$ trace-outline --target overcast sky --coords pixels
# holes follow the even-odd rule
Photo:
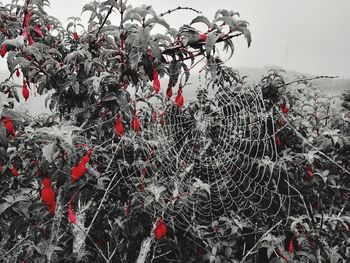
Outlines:
[[[160,13],[178,6],[188,6],[199,10],[211,20],[217,9],[227,9],[236,11],[241,14],[241,18],[249,22],[253,41],[249,50],[244,39],[235,39],[236,47],[235,54],[229,63],[234,67],[263,67],[267,65],[278,65],[284,68],[312,74],[335,75],[350,78],[350,0],[237,0],[129,0],[128,3],[135,7],[142,4],[151,4],[157,12]],[[91,1],[87,0],[51,0],[51,9],[49,13],[58,18],[66,24],[67,18],[71,16],[80,16],[82,6]],[[177,28],[183,24],[188,23],[197,15],[193,12],[183,10],[167,16],[167,20],[171,26]]]

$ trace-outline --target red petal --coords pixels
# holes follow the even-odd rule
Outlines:
[[[8,133],[14,137],[15,137],[15,130],[11,121],[9,117],[6,117],[6,120],[4,125],[7,130]]]
[[[24,27],[28,27],[30,22],[31,14],[31,12],[27,10],[25,10],[24,23]]]
[[[202,41],[206,41],[207,35],[205,34],[200,34],[200,38],[201,36]]]
[[[183,106],[184,104],[184,99],[182,94],[182,90],[183,89],[179,88],[176,99],[175,101],[179,108]]]
[[[169,85],[166,91],[166,95],[169,100],[172,96],[172,89],[171,85]]]
[[[154,74],[153,87],[156,94],[158,94],[160,89],[160,83],[157,70],[156,67],[155,63],[154,65]]]
[[[89,162],[89,158],[90,158],[88,154],[86,155],[84,155],[81,160],[81,163],[86,164]]]
[[[12,166],[11,171],[13,176],[16,177],[19,175],[19,174],[15,166]]]
[[[51,29],[51,25],[49,23],[45,25],[47,26],[46,27],[49,32]]]
[[[134,114],[132,121],[132,127],[135,132],[139,132],[140,130],[140,123],[138,118],[136,114]]]
[[[156,228],[154,229],[154,233],[156,240],[159,240],[165,236],[166,236],[167,229],[166,225],[161,217],[157,222],[156,224]]]
[[[23,98],[24,96],[25,101],[27,101],[29,97],[29,92],[25,79],[23,82],[22,92]]]
[[[71,179],[73,183],[77,181],[85,174],[86,170],[86,163],[82,162],[80,162],[77,166],[73,167],[72,171],[71,172]]]
[[[160,121],[161,125],[164,125],[165,123],[165,116],[164,118],[165,112],[164,111],[160,113]]]
[[[43,36],[40,25],[38,24],[36,24],[35,31],[39,37],[43,37]]]
[[[28,43],[29,45],[33,45],[34,43],[34,41],[31,35],[29,35],[28,38]]]
[[[43,181],[44,187],[51,187],[51,180],[48,178],[44,178]]]
[[[155,110],[152,114],[152,121],[154,124],[157,120],[157,113]]]
[[[277,146],[280,146],[281,144],[281,142],[279,136],[275,136]]]
[[[70,205],[68,207],[69,221],[70,219],[71,223],[76,224],[76,218]]]
[[[55,214],[56,206],[56,202],[54,201],[49,205],[47,206],[49,214],[54,215]]]
[[[0,53],[1,57],[4,57],[5,56],[7,52],[7,48],[6,44],[2,44],[1,50]]]
[[[78,41],[79,37],[78,33],[76,31],[75,33],[74,31],[73,36],[74,41]]]
[[[285,114],[288,113],[288,109],[286,105],[285,104],[282,108],[282,112]]]
[[[54,215],[56,207],[55,196],[55,194],[51,186],[51,182],[49,178],[44,178],[43,181],[44,187],[42,190],[41,195],[43,203],[47,206],[49,214]]]
[[[120,137],[124,135],[124,129],[122,123],[122,121],[119,115],[119,113],[116,120],[116,122],[115,131],[117,135],[118,136]]]
[[[306,170],[308,174],[310,177],[314,177],[314,173],[309,166],[306,166]]]
[[[294,234],[291,240],[290,239],[289,249],[289,253],[292,254],[293,254],[294,250],[293,239],[294,241]]]

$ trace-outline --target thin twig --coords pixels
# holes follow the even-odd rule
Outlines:
[[[97,39],[100,32],[105,24],[109,16],[112,12],[113,8],[113,5],[111,5],[110,9],[109,9],[107,14],[99,28],[96,34],[96,37]]]
[[[189,10],[195,12],[199,14],[202,14],[202,12],[190,7],[180,7],[179,5],[179,7],[169,10],[160,14],[159,17],[162,17],[168,14],[170,14],[175,11],[182,10]]]
[[[311,218],[306,204],[303,196],[298,189],[297,189],[293,186],[286,180],[284,180],[288,185],[290,187],[298,193],[302,201],[305,208],[307,214],[309,218]]]
[[[75,224],[81,231],[85,233],[85,234],[90,240],[97,249],[98,251],[105,261],[106,262],[110,262],[110,260],[106,258],[106,257],[103,253],[103,252],[97,245],[87,232],[81,227],[77,224]]]
[[[87,229],[86,233],[88,234],[90,230],[91,229],[94,222],[98,215],[105,200],[111,186],[114,180],[118,174],[118,172],[116,172],[113,177],[109,183],[101,200],[97,210],[90,224]],[[117,151],[122,140],[123,139],[121,139],[116,148],[116,150],[113,155],[113,156],[110,161],[106,170],[106,173],[110,167],[110,166],[114,159],[115,154],[116,156],[116,151]],[[78,248],[78,252],[81,246],[81,244],[80,247]],[[120,180],[122,177],[119,179]]]
[[[322,76],[318,76],[309,78],[305,78],[294,80],[290,82],[283,84],[277,87],[278,88],[279,88],[290,85],[296,83],[304,82],[306,81],[310,81],[318,79],[332,79],[339,78],[339,76],[326,76],[320,75]]]
[[[0,258],[0,262],[1,261],[5,258],[8,256],[6,255],[8,255],[22,243],[27,239],[29,238],[27,237],[31,236],[29,234],[25,237],[14,246]]]
[[[248,252],[242,259],[240,262],[241,263],[245,262],[246,258],[252,254],[253,254],[253,252],[263,239],[275,228],[279,225],[281,224],[282,220],[281,220],[278,222],[273,226],[266,232],[265,232],[257,242]]]

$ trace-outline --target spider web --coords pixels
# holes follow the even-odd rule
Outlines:
[[[276,128],[272,109],[267,110],[260,87],[236,84],[229,83],[213,84],[214,88],[210,97],[208,87],[198,90],[197,100],[180,109],[170,101],[165,110],[155,118],[148,115],[144,131],[134,137],[134,159],[139,160],[123,170],[124,180],[131,194],[143,205],[146,211],[156,216],[161,216],[168,220],[176,220],[176,226],[185,232],[198,226],[209,226],[221,223],[225,226],[229,219],[240,217],[252,220],[258,225],[263,221],[269,220],[273,222],[277,215],[288,216],[291,204],[291,190],[289,186],[289,176],[278,153],[276,142]],[[121,147],[122,154],[126,160],[129,154],[125,148]],[[233,235],[224,231],[231,226],[227,225],[220,234]]]

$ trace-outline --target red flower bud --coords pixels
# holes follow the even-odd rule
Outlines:
[[[169,100],[172,96],[172,89],[171,85],[169,85],[166,91],[166,95]]]
[[[14,137],[15,137],[15,134],[16,132],[12,123],[9,117],[6,117],[6,119],[4,125],[8,133]]]
[[[158,74],[157,69],[155,63],[154,66],[154,74],[153,87],[156,95],[157,93],[158,95],[160,88],[160,83]]]
[[[14,177],[18,177],[19,175],[18,171],[14,165],[13,165],[11,169],[12,174]]]
[[[202,41],[206,41],[207,37],[207,35],[205,34],[200,34],[200,39],[201,37]]]
[[[78,41],[79,40],[79,36],[77,32],[75,32],[74,31],[73,36],[74,41]]]
[[[74,167],[73,168],[71,172],[71,179],[73,183],[77,181],[85,174],[86,170],[86,163],[83,162],[85,161],[80,161],[79,164]]]
[[[25,100],[26,101],[28,100],[29,96],[29,91],[25,80],[23,80],[22,93],[23,97]]]
[[[70,220],[72,224],[76,224],[76,218],[74,214],[70,204],[68,206],[68,214],[69,220]]]
[[[16,76],[19,77],[20,77],[20,72],[18,68],[16,71]]]
[[[282,108],[282,112],[285,114],[289,113],[288,112],[288,109],[286,105],[286,103]]]
[[[5,56],[7,52],[7,48],[6,44],[2,44],[0,53],[1,57],[4,57]]]
[[[156,226],[154,230],[154,233],[156,240],[159,240],[165,236],[166,236],[167,231],[167,227],[162,218],[161,218],[157,221]]]
[[[117,116],[115,129],[116,135],[120,137],[124,135],[124,129],[123,127],[121,118],[119,114]]]
[[[42,33],[40,25],[37,23],[35,27],[35,30],[34,30],[39,37],[43,37],[43,33]]]
[[[29,45],[33,45],[34,43],[34,41],[31,35],[29,35],[28,38],[28,43]]]
[[[181,108],[184,104],[184,98],[182,94],[182,88],[180,85],[179,87],[176,99],[175,101],[178,107]]]
[[[132,127],[135,132],[139,132],[140,130],[140,123],[138,118],[136,114],[136,112],[135,112],[133,117],[132,120]]]
[[[155,111],[153,112],[152,113],[152,122],[155,123],[156,123],[157,119],[157,112]]]
[[[314,177],[314,173],[308,165],[306,165],[305,168],[307,172],[307,173],[310,177]]]
[[[294,247],[293,242],[295,238],[295,235],[293,235],[290,241],[289,248],[289,253],[292,255],[294,251]]]

